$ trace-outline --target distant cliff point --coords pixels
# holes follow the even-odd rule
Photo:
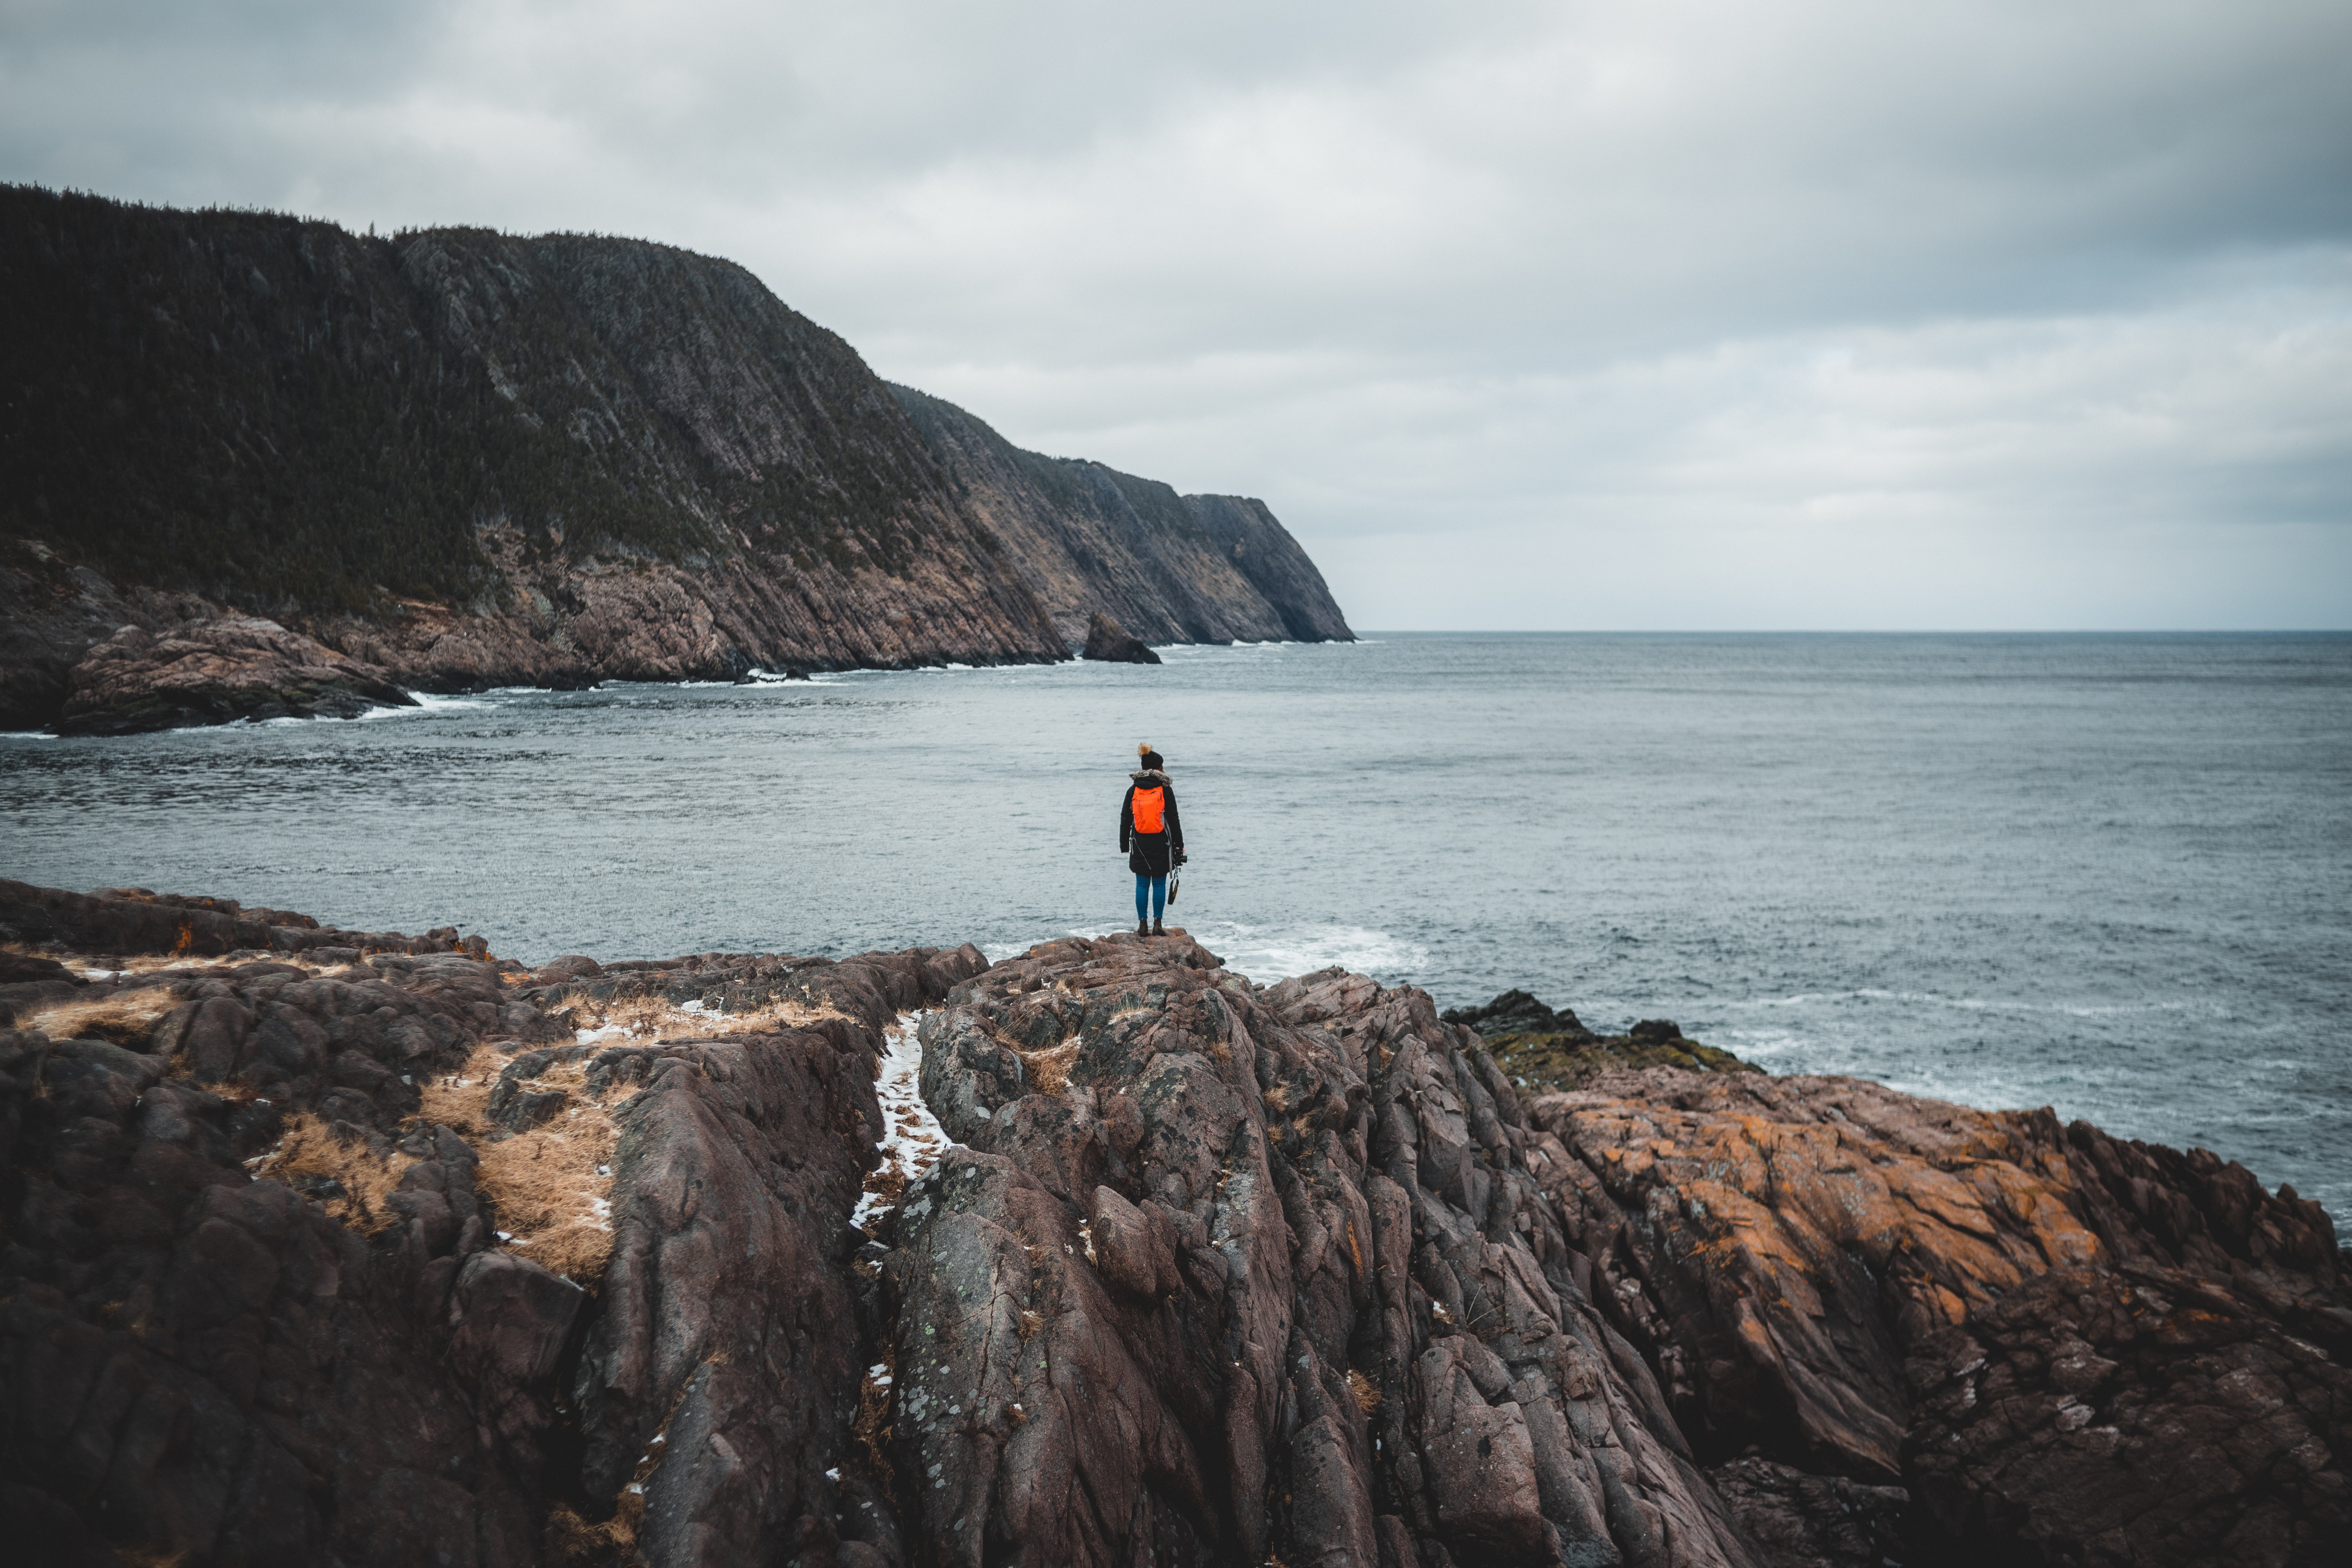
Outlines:
[[[235,615],[268,616],[401,687],[431,690],[736,676],[748,672],[1060,660],[1102,612],[1150,642],[1350,638],[1318,570],[1259,500],[1176,492],[1094,463],[1022,452],[962,409],[879,380],[845,342],[790,310],[742,267],[642,240],[434,228],[380,238],[277,214],[158,209],[23,186],[0,186],[0,318],[9,347],[0,412],[0,728],[56,723],[89,650],[128,625],[162,634]]]

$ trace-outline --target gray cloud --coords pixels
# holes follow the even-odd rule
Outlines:
[[[1150,16],[1094,5],[639,4],[380,5],[51,4],[0,3],[0,174],[169,203],[281,205],[362,226],[459,222],[641,234],[736,258],[890,374],[964,403],[1024,444],[1097,457],[1184,486],[1263,494],[1314,550],[1360,626],[2352,626],[2352,97],[2340,90],[2352,12],[2330,2],[1736,4],[1248,6],[1210,4]]]

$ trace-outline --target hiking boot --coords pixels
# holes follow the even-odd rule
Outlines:
[[[1150,926],[1147,921],[1139,919],[1134,934],[1139,938],[1147,938],[1151,934]]]
[[[1163,936],[1167,934],[1161,920],[1154,919],[1150,923],[1150,935],[1156,937]]]

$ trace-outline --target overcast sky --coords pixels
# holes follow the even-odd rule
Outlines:
[[[564,5],[520,0],[0,0],[0,176],[157,203],[269,206],[380,228],[456,223],[640,235],[737,259],[892,377],[961,403],[1022,445],[1268,502],[1313,553],[1359,628],[2352,627],[2352,5],[2344,0],[1650,0],[1608,4],[1109,5],[706,0]]]

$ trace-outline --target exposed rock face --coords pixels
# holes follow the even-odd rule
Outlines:
[[[1762,1568],[1880,1568],[1917,1557],[1904,1528],[1911,1497],[1903,1488],[1863,1485],[1843,1477],[1812,1475],[1759,1458],[1743,1458],[1710,1470],[1710,1479],[1752,1537]]]
[[[120,588],[89,567],[69,565],[50,547],[36,540],[0,538],[0,730],[19,731],[41,728],[54,722],[65,705],[73,668],[88,650],[127,625],[154,627],[221,614],[220,607],[191,594]]]
[[[328,938],[293,962],[249,954],[82,985],[0,1039],[0,1518],[21,1561],[520,1564],[566,1557],[743,1562],[743,1542],[831,1542],[835,1468],[857,1405],[846,1218],[878,1127],[872,1085],[879,1026],[981,967],[978,953],[924,951],[840,962],[742,957],[534,976],[469,950],[348,957],[387,940],[307,926],[271,926]],[[604,1173],[580,1163],[572,1223],[541,1230],[549,1187],[518,1150],[560,1158],[565,1130],[517,1136],[488,1121],[484,1074],[572,1086],[562,1130],[609,1115],[617,1142]],[[686,1017],[677,1002],[765,1008],[755,1035],[580,1047],[558,1015],[604,997]],[[120,963],[143,921],[110,907],[185,908],[9,886],[19,907],[56,907],[71,930],[103,929]],[[579,1283],[533,1259],[569,1236]]]
[[[0,886],[0,937],[9,941],[0,1033],[0,1530],[30,1563],[908,1563],[1719,1564],[1777,1568],[2335,1563],[2346,1537],[2352,1310],[2326,1215],[2210,1155],[2129,1144],[2040,1113],[1969,1111],[1857,1082],[1672,1067],[1601,1069],[1578,1090],[1524,1100],[1471,1028],[1441,1021],[1424,994],[1333,971],[1257,987],[1184,937],[1055,942],[992,967],[971,948],[819,959],[715,953],[650,963],[563,956],[530,972],[455,931],[364,934],[221,900]],[[920,1090],[953,1143],[909,1184],[876,1161],[885,1032],[920,1011]],[[1641,1048],[1690,1045],[1661,1020]]]
[[[1008,548],[1024,581],[1070,643],[1083,639],[1092,614],[1105,613],[1152,643],[1352,639],[1352,635],[1315,564],[1259,500],[1228,496],[1178,496],[1170,487],[1082,460],[1052,458],[1015,448],[987,425],[958,407],[908,387],[890,389],[963,489],[968,501]]]
[[[530,1561],[542,1509],[530,1459],[551,1418],[545,1405],[517,1411],[517,1376],[552,1359],[580,1291],[513,1258],[503,1280],[467,1268],[467,1289],[452,1297],[464,1255],[480,1253],[485,1235],[468,1149],[443,1129],[397,1126],[420,1102],[413,1081],[457,1067],[477,1032],[547,1027],[532,1008],[513,1009],[489,966],[453,954],[321,978],[291,964],[263,962],[89,988],[77,1007],[85,1033],[0,1032],[0,1152],[8,1174],[0,1355],[8,1511],[47,1533],[48,1561],[116,1561],[110,1547],[200,1561],[345,1562]],[[264,1156],[299,1110],[332,1103],[407,1168],[371,1237],[280,1181],[253,1181],[241,1163]],[[461,1382],[445,1363],[453,1345],[475,1376]]]
[[[1097,611],[1088,624],[1082,657],[1089,660],[1157,665],[1162,662],[1158,655],[1108,615]]]
[[[187,622],[159,634],[129,625],[89,649],[71,671],[68,693],[56,728],[60,734],[121,734],[247,719],[354,717],[375,707],[416,705],[381,669],[347,658],[272,622],[248,616]]]
[[[1919,1403],[1910,1437],[1908,1475],[1927,1523],[1951,1541],[1957,1559],[2096,1564],[2326,1563],[2352,1538],[2345,1457],[2352,1428],[2352,1380],[2344,1332],[2307,1341],[2255,1289],[2233,1289],[2191,1272],[2128,1263],[2116,1269],[2077,1268],[2034,1279],[2010,1297],[1924,1342],[1908,1365]]]
[[[54,723],[84,652],[127,624],[158,634],[187,619],[259,610],[408,689],[447,690],[624,679],[733,679],[748,672],[1044,661],[1067,658],[1072,592],[1168,640],[1349,636],[1314,567],[1259,502],[1190,497],[1086,464],[1047,464],[1070,481],[1060,500],[1005,500],[935,436],[978,422],[927,400],[922,428],[846,342],[788,309],[742,268],[655,244],[565,235],[522,238],[451,228],[377,239],[277,216],[135,208],[88,197],[0,185],[0,292],[19,395],[0,407],[0,725]]]
[[[1536,1100],[1532,1117],[1559,1142],[1536,1167],[1559,1205],[1594,1297],[1655,1369],[1684,1428],[1705,1457],[1751,1446],[1807,1468],[1910,1486],[1954,1560],[2105,1563],[2318,1562],[2316,1542],[2344,1530],[2352,1416],[2343,1366],[2352,1338],[2344,1262],[2325,1211],[2210,1155],[2126,1143],[2042,1112],[1978,1112],[1843,1079],[1700,1076],[1656,1069],[1604,1075],[1581,1091]]]
[[[991,969],[924,1025],[926,1096],[961,1142],[908,1197],[886,1276],[897,1310],[893,1427],[913,1522],[946,1562],[1285,1563],[1748,1563],[1739,1528],[1694,1466],[1646,1369],[1573,1284],[1567,1243],[1524,1158],[1532,1134],[1509,1088],[1416,991],[1391,992],[1335,970],[1258,990],[1180,935],[1051,943]]]
[[[233,900],[158,894],[144,889],[119,889],[81,895],[0,879],[0,942],[59,944],[64,951],[100,955],[164,953],[207,959],[241,950],[313,955],[320,962],[348,962],[367,952],[424,954],[461,951],[457,929],[438,928],[417,938],[396,933],[354,932],[322,927],[309,915],[261,908],[247,909]],[[481,938],[463,939],[468,951],[488,951]],[[115,969],[121,965],[108,961],[98,967]]]

